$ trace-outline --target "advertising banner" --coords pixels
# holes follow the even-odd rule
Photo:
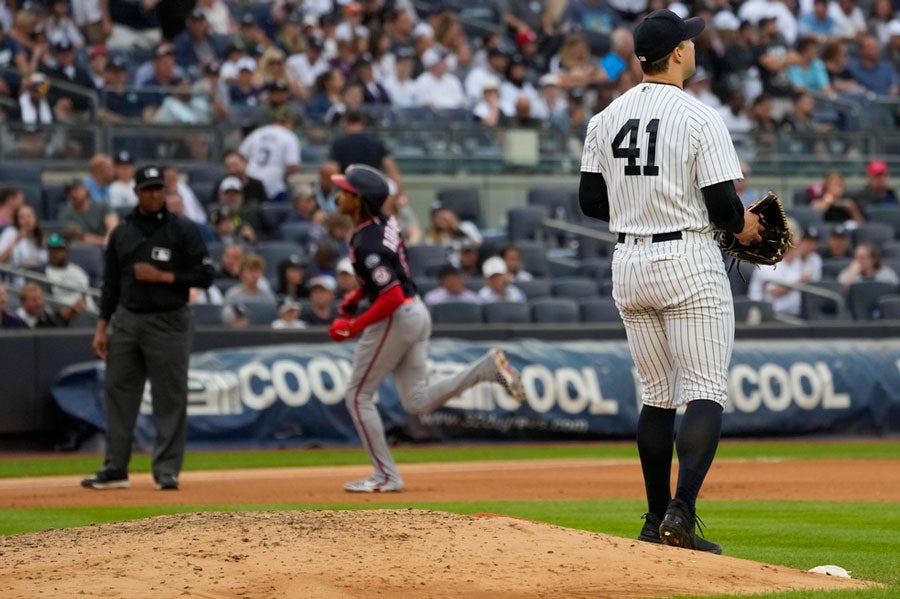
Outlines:
[[[634,438],[640,403],[640,385],[625,342],[545,342],[527,339],[499,345],[522,374],[528,400],[518,406],[497,383],[481,383],[432,413],[416,417],[405,413],[390,376],[380,386],[377,400],[389,438],[394,441],[587,440]],[[351,368],[353,344],[300,344],[213,351],[191,355],[188,404],[190,448],[339,447],[359,444],[343,398]],[[816,340],[812,341],[737,341],[729,374],[729,402],[724,420],[723,436],[790,436],[812,434],[888,434],[900,431],[900,343],[893,341]],[[64,411],[103,428],[103,362],[89,362],[64,369],[53,388],[54,398]],[[430,343],[429,381],[462,369],[491,347],[486,343],[437,339]],[[136,435],[139,442],[149,448],[153,435],[149,384],[145,389]]]

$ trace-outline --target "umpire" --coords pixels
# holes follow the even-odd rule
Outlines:
[[[178,476],[182,466],[186,435],[187,377],[193,327],[188,300],[190,287],[208,288],[213,282],[214,273],[207,249],[196,226],[185,218],[168,212],[165,206],[162,168],[148,165],[136,172],[135,183],[138,206],[111,233],[106,252],[105,273],[99,318],[92,347],[98,358],[106,361],[106,455],[102,469],[82,481],[82,486],[95,489],[127,488],[134,428],[146,381],[150,381],[156,437],[152,457],[152,471],[157,489],[178,489]]]

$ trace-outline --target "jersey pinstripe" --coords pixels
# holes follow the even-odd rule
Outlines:
[[[610,205],[610,231],[641,235],[688,230],[701,231],[710,230],[710,221],[700,188],[726,181],[742,179],[739,161],[727,129],[720,115],[673,84],[641,83],[618,98],[589,122],[580,171],[601,173],[606,181]]]

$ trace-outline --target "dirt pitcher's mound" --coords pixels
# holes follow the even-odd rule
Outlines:
[[[726,557],[661,546],[502,516],[469,516],[411,509],[407,510],[198,513],[11,536],[0,539],[0,595],[7,598],[58,597],[172,597],[441,598],[656,597],[680,594],[755,593],[793,589],[863,588],[866,583]]]

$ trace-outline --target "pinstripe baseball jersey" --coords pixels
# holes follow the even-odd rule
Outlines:
[[[719,114],[673,84],[643,82],[625,93],[589,121],[580,171],[602,174],[606,182],[610,205],[610,231],[641,235],[687,230],[702,231],[710,229],[710,221],[700,188],[727,181],[743,179],[739,160],[724,122]]]

